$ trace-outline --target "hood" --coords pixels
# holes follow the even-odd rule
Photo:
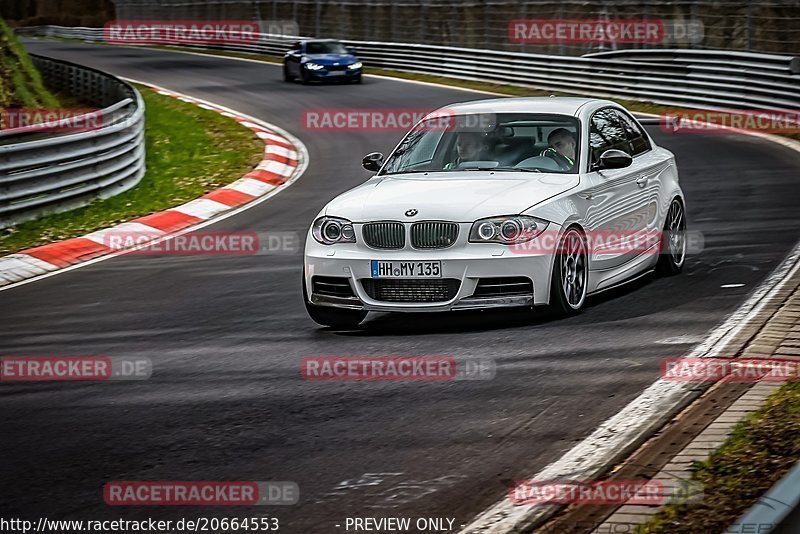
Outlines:
[[[353,55],[347,54],[310,54],[305,56],[309,61],[323,65],[331,65],[334,63],[338,63],[341,65],[345,65],[353,63],[358,60]]]
[[[354,222],[363,222],[377,220],[398,220],[410,222],[420,220],[443,220],[459,222],[470,222],[483,217],[522,213],[528,208],[579,185],[579,174],[498,173],[491,175],[487,172],[474,171],[467,176],[461,173],[455,178],[452,173],[411,174],[373,178],[361,185],[339,196],[329,203],[325,211],[327,215],[344,217]],[[419,211],[415,217],[406,217],[405,212],[410,209]]]

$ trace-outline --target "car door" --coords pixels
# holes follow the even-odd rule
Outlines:
[[[300,68],[303,51],[303,44],[300,42],[295,42],[292,46],[287,55],[286,60],[287,69],[292,76],[297,77],[301,76]]]
[[[632,155],[631,143],[626,126],[616,108],[606,107],[595,111],[591,116],[588,127],[589,171],[587,175],[587,186],[582,195],[587,201],[585,224],[589,232],[590,264],[593,272],[621,268],[643,252],[627,243],[636,243],[635,239],[646,235],[650,221],[655,215],[650,212],[651,208],[646,200],[646,181],[642,180],[644,171],[642,158],[635,158],[629,167],[618,169],[598,169],[597,164],[602,154],[609,149],[621,150]]]
[[[667,205],[659,201],[663,195],[664,185],[662,181],[662,173],[668,170],[669,159],[664,153],[653,150],[651,142],[641,125],[633,117],[623,110],[615,109],[617,114],[630,142],[630,153],[634,159],[634,164],[637,170],[636,182],[640,189],[639,196],[642,207],[641,213],[645,218],[645,223],[649,238],[657,238],[661,229],[660,223],[667,214],[662,212]]]

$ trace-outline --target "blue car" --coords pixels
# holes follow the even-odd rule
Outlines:
[[[284,81],[289,82],[297,78],[304,84],[314,81],[322,81],[329,80],[361,83],[362,75],[362,64],[355,55],[355,49],[346,47],[338,41],[332,40],[306,40],[295,42],[284,57],[283,69]]]

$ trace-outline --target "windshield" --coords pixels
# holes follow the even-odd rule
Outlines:
[[[337,42],[311,42],[306,44],[306,54],[348,54],[346,47]]]
[[[381,174],[393,174],[415,172],[440,172],[480,170],[563,173],[577,173],[577,162],[579,157],[578,122],[574,117],[565,116],[523,113],[501,113],[446,116],[446,127],[440,118],[432,118],[421,123],[405,137],[386,163]]]

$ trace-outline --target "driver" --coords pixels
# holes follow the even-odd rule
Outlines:
[[[550,133],[548,137],[548,143],[549,147],[540,154],[555,160],[563,170],[569,170],[575,165],[576,149],[576,140],[575,135],[565,128],[557,128]]]
[[[480,132],[462,132],[457,135],[456,147],[457,156],[455,160],[445,166],[445,169],[457,169],[461,163],[469,161],[480,161],[484,152],[488,148],[485,136]]]

